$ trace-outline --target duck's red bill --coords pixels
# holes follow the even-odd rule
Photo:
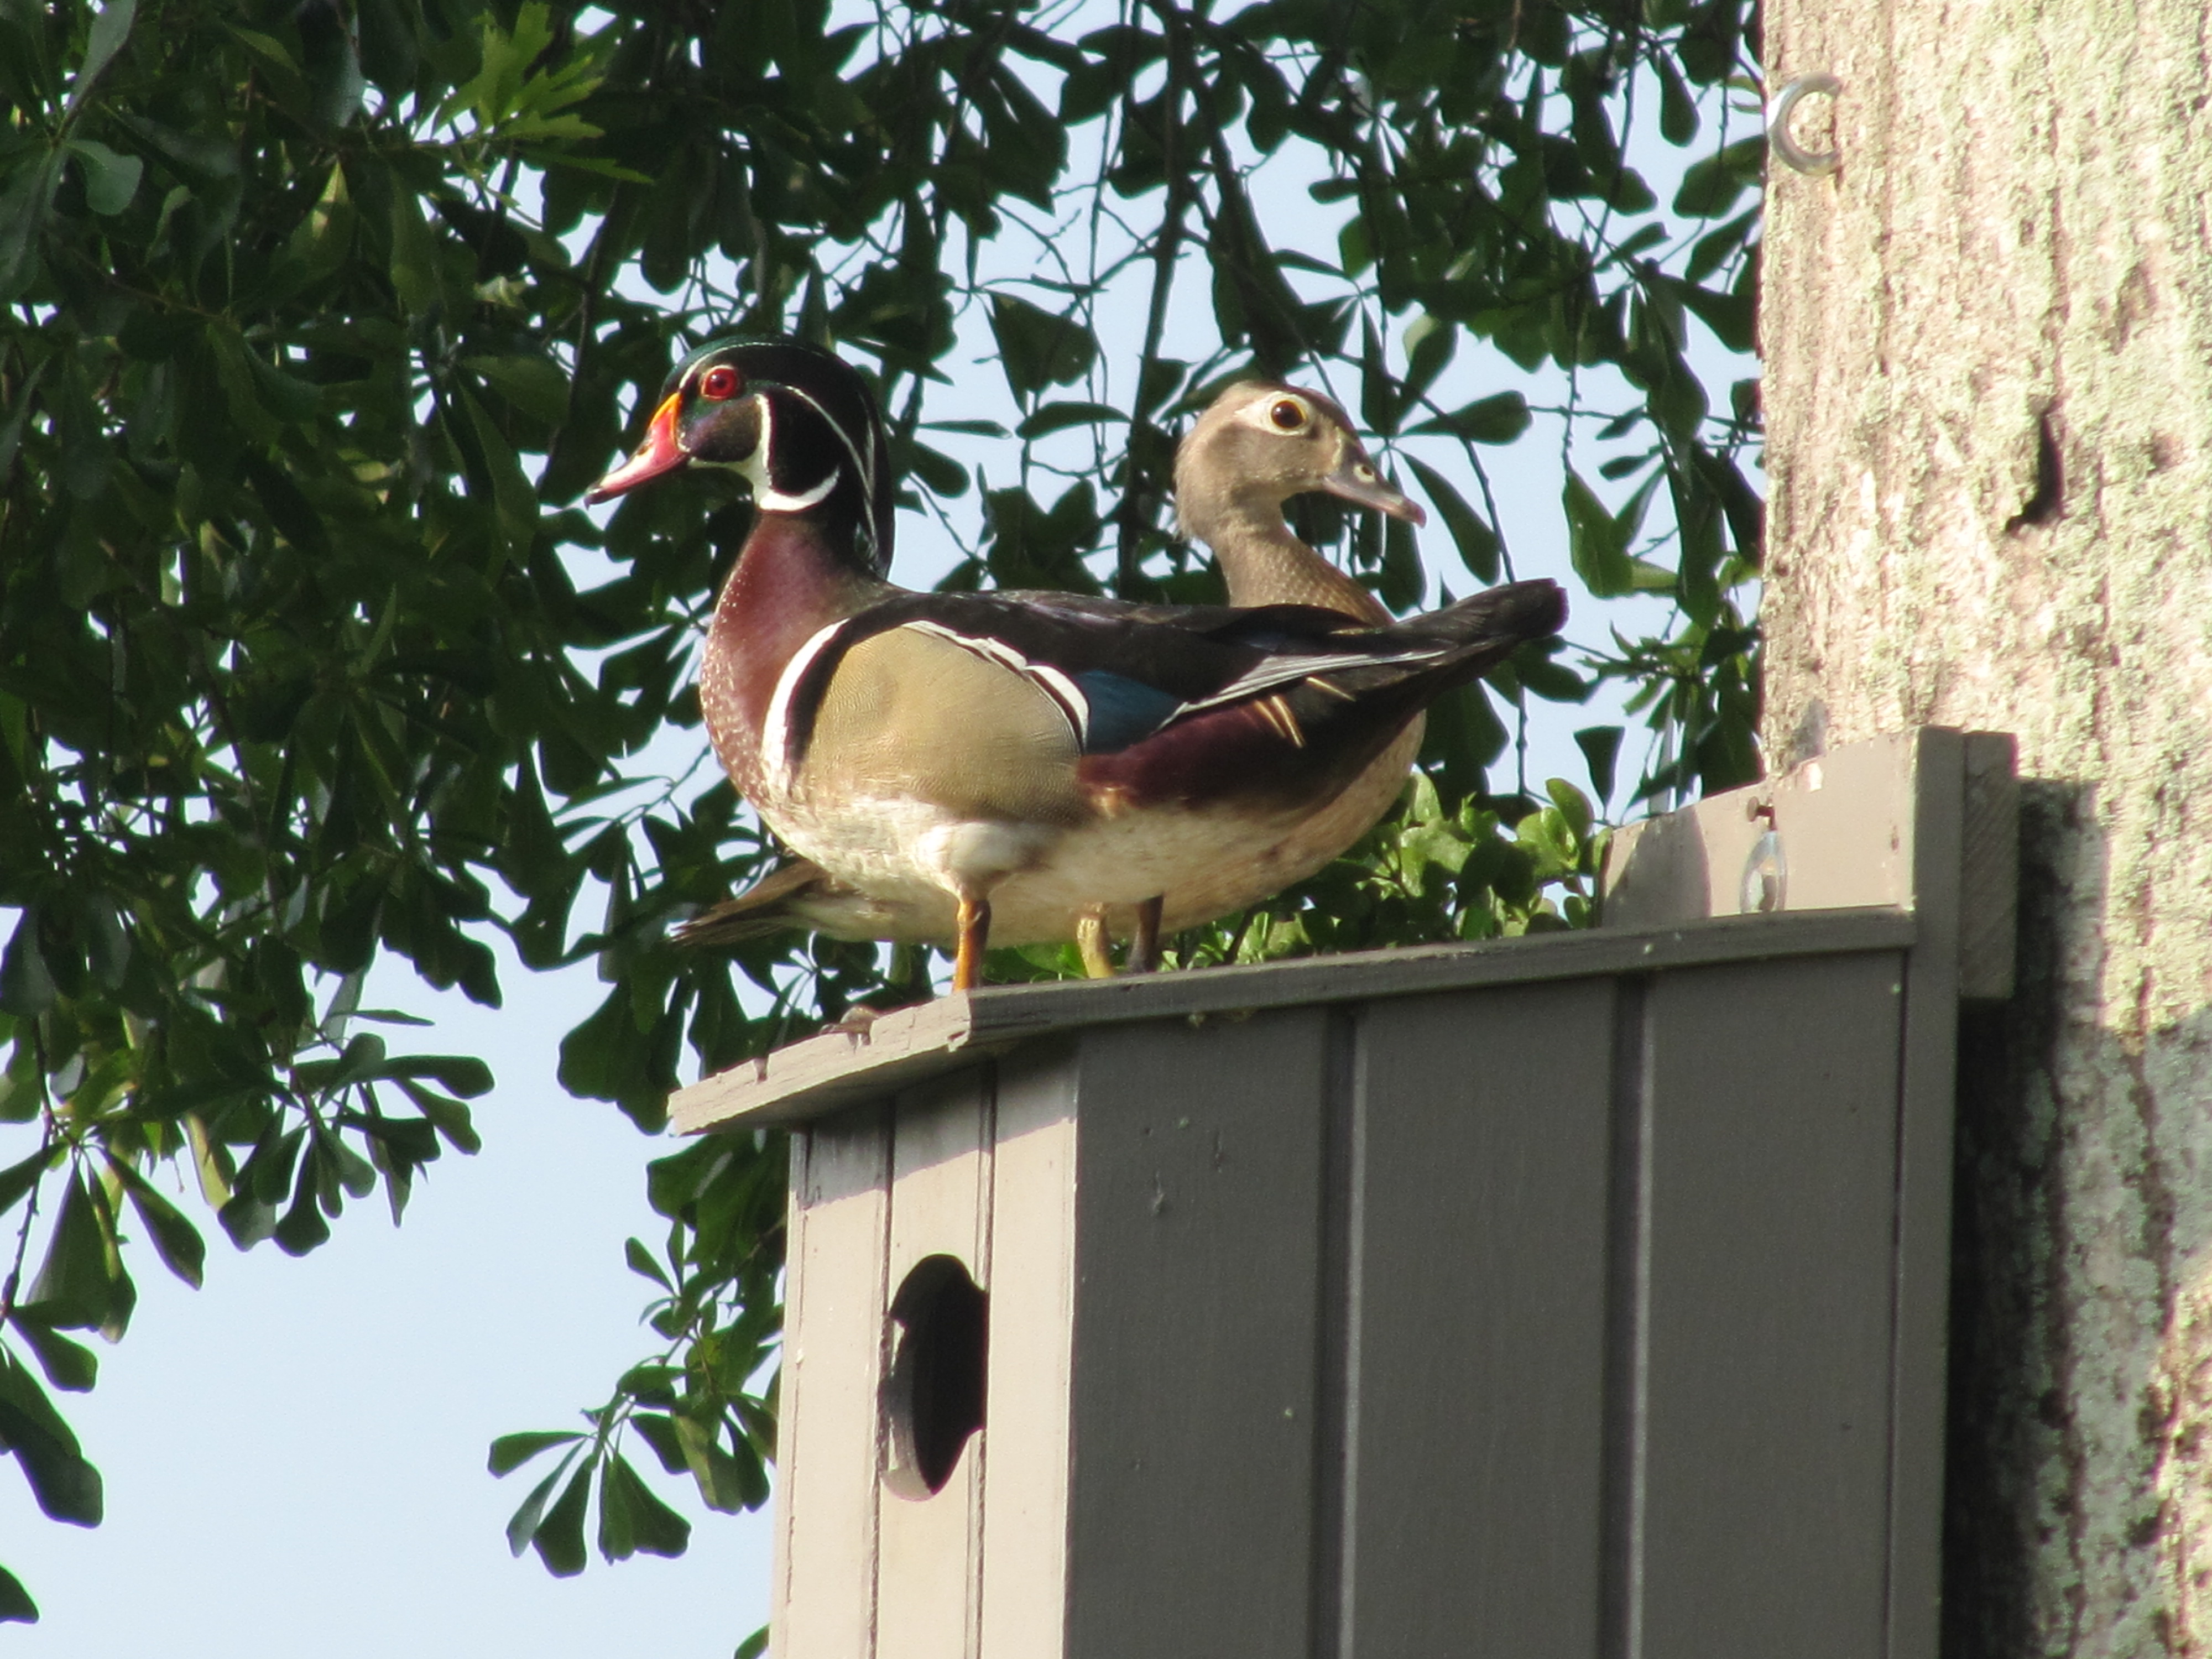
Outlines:
[[[631,457],[603,477],[584,495],[586,504],[595,504],[613,498],[684,465],[689,457],[678,442],[677,426],[680,394],[671,394],[654,412],[645,439]]]

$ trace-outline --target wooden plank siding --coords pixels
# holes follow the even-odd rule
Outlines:
[[[1639,1654],[1649,1659],[1857,1659],[1882,1651],[1887,1490],[1901,957],[1875,953],[1808,964],[1785,976],[1748,964],[1658,977],[1644,1005],[1644,1041],[1649,1046],[1649,1299],[1641,1439],[1640,1553],[1629,1568],[1641,1591]]]
[[[782,1471],[805,1469],[805,1481],[785,1480],[780,1502],[771,1645],[777,1654],[808,1654],[817,1659],[873,1659],[875,1652],[876,1511],[882,1432],[878,1407],[885,1342],[884,1243],[889,1215],[890,1109],[888,1103],[856,1109],[816,1125],[794,1141],[778,1463]]]
[[[901,1095],[895,1103],[884,1279],[890,1297],[924,1258],[950,1255],[988,1291],[991,1287],[993,1156],[996,1139],[994,1081],[987,1072],[972,1071],[934,1080]],[[928,1497],[902,1495],[888,1482],[877,1485],[877,1659],[974,1659],[980,1641],[981,1522],[987,1443],[980,1434],[969,1439],[945,1486]]]
[[[1359,1655],[1498,1655],[1525,1659],[1582,1659],[1595,1653],[1599,1626],[1613,985],[1597,980],[1496,990],[1478,999],[1427,996],[1370,1006],[1360,1013],[1353,1113],[1352,1408],[1343,1451],[1352,1474],[1341,1571],[1341,1649]]]
[[[1254,1659],[1306,1652],[1316,1488],[1316,1324],[1327,1036],[1325,1011],[1307,1007],[1199,1027],[1115,1028],[1095,1034],[1079,1050],[1078,1231],[1068,1651],[1082,1659],[1177,1652]]]

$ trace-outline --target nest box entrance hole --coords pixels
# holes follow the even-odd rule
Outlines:
[[[940,1491],[951,1478],[969,1437],[984,1426],[988,1341],[988,1296],[957,1257],[941,1254],[923,1258],[907,1273],[890,1304],[890,1316],[896,1329],[890,1366],[884,1380],[882,1405],[890,1435],[885,1483],[897,1496],[923,1499]]]

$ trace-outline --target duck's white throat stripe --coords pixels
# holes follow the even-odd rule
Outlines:
[[[842,475],[842,467],[834,467],[816,486],[802,492],[788,492],[777,488],[773,478],[775,446],[773,401],[764,397],[760,400],[761,426],[760,440],[740,469],[752,488],[756,506],[759,510],[787,513],[800,513],[823,501],[833,492]]]
[[[804,492],[790,493],[770,487],[756,489],[756,504],[763,510],[788,513],[801,512],[819,503],[830,495],[842,476],[842,468],[835,469],[816,486]]]
[[[864,500],[872,504],[877,471],[873,457],[855,442],[854,438],[817,398],[803,388],[793,386],[787,388],[792,394],[812,407],[823,421],[836,436],[853,460],[860,476]]]
[[[793,787],[793,761],[790,726],[791,703],[812,661],[826,648],[850,619],[842,619],[819,629],[809,638],[789,659],[775,688],[763,723],[762,752],[772,791],[787,797]]]

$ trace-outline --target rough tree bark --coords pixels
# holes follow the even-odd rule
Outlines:
[[[1801,106],[1799,135],[1843,156],[1833,178],[1771,167],[1763,323],[1771,485],[1766,732],[1771,766],[1881,731],[1930,722],[2017,732],[2025,794],[2022,992],[2006,1012],[1970,1022],[1963,1046],[1944,1621],[1949,1656],[2212,1654],[2212,10],[2197,0],[1775,0],[1766,15],[1770,88],[1823,69],[1842,77],[1842,95]]]

